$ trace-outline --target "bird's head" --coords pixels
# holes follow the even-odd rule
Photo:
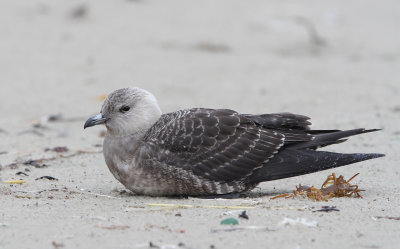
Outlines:
[[[110,94],[103,103],[100,113],[89,118],[84,124],[84,128],[86,128],[101,124],[104,124],[111,135],[118,136],[122,136],[131,135],[136,133],[140,133],[144,134],[161,116],[161,111],[156,99],[150,92],[136,87],[130,87],[117,90]]]

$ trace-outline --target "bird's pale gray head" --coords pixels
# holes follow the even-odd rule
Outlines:
[[[117,90],[110,94],[103,103],[100,114],[95,115],[87,120],[84,127],[85,128],[100,124],[105,124],[110,135],[121,136],[130,135],[136,133],[143,133],[149,129],[158,119],[161,115],[161,111],[155,98],[149,91],[134,87],[130,87]]]

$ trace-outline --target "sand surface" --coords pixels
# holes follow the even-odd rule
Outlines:
[[[35,0],[24,1],[4,0],[0,11],[0,248],[111,248],[115,249],[146,248],[175,248],[399,248],[400,221],[381,217],[400,217],[399,149],[400,145],[400,2],[395,0],[319,1],[204,0],[200,1],[170,0],[67,1]],[[383,128],[383,131],[352,138],[349,142],[331,147],[332,151],[386,153],[386,157],[316,174],[264,183],[246,196],[234,199],[154,198],[131,195],[111,176],[103,160],[101,126],[83,131],[83,121],[100,110],[102,95],[129,85],[142,87],[154,93],[165,112],[191,107],[231,108],[244,113],[266,113],[287,111],[311,116],[315,129]],[[333,172],[349,178],[356,173],[361,174],[352,181],[365,191],[362,198],[336,198],[323,203],[301,198],[269,200],[273,195],[290,192],[298,183],[318,186]],[[239,219],[239,225],[233,227],[220,225],[222,219],[236,216],[245,209],[250,219]],[[312,212],[325,205],[334,206],[341,210],[327,213]],[[281,225],[284,218],[305,219],[297,225]],[[187,205],[167,207],[148,206],[149,203]],[[66,146],[69,151],[57,152],[50,150],[57,146]],[[26,180],[24,184],[8,184],[6,180]],[[218,208],[214,206],[245,206],[238,209]],[[51,176],[59,180],[37,179],[43,176]],[[57,121],[48,121],[49,115]]]

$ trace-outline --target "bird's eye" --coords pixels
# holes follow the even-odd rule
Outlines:
[[[120,112],[124,112],[122,113],[126,112],[130,110],[130,107],[128,106],[123,106],[120,108]]]

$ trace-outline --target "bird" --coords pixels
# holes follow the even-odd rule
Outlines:
[[[242,193],[254,189],[258,183],[307,174],[384,156],[378,153],[340,153],[318,150],[323,147],[344,142],[351,136],[377,131],[380,129],[322,130],[314,130],[310,128],[311,124],[309,117],[287,112],[255,115],[251,114],[241,114],[231,109],[191,108],[163,114],[154,95],[148,91],[137,87],[127,87],[115,91],[108,95],[103,104],[100,113],[89,118],[84,125],[84,129],[97,125],[105,125],[107,131],[103,143],[103,152],[106,164],[116,179],[134,194],[152,196],[217,196]]]

